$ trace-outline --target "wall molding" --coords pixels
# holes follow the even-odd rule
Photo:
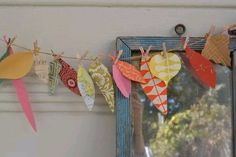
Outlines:
[[[197,0],[174,0],[170,1],[160,0],[123,0],[119,1],[115,0],[89,0],[85,1],[79,0],[78,1],[74,0],[67,0],[69,1],[63,0],[1,0],[0,2],[0,6],[11,7],[17,6],[20,7],[124,7],[124,8],[128,7],[133,7],[160,8],[166,8],[164,7],[171,8],[223,8],[223,9],[227,8],[231,9],[232,8],[236,8],[236,1],[234,0],[223,0],[225,1],[219,0],[211,0],[206,1],[202,0],[195,1]]]

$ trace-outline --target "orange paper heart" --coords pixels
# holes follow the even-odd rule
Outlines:
[[[19,52],[21,53],[16,53],[9,56],[2,61],[0,63],[0,78],[3,79],[18,79],[24,76],[30,71],[33,64],[33,53],[31,52]]]

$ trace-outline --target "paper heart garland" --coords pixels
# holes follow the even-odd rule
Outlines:
[[[50,62],[49,67],[49,72],[48,76],[49,80],[48,79],[49,91],[49,95],[54,95],[55,93],[56,88],[59,82],[59,72],[61,71],[61,67],[62,67],[60,63],[58,61],[54,60],[55,61]]]
[[[231,61],[229,47],[229,36],[225,34],[218,34],[216,35],[210,35],[207,39],[206,43],[203,50],[202,51],[202,55],[210,60],[214,61],[216,63],[220,63],[227,66],[231,66]]]
[[[7,57],[2,61],[0,63],[0,78],[3,79],[18,79],[24,76],[30,71],[33,64],[33,56],[32,52],[20,52],[11,55]]]
[[[96,84],[105,98],[106,102],[108,103],[108,105],[112,112],[114,112],[115,108],[114,88],[113,85],[112,77],[107,68],[105,65],[99,62],[93,62],[92,64],[91,62],[89,69],[89,73],[91,76],[93,80]]]
[[[152,75],[151,71],[150,73],[150,68],[148,64],[149,60],[150,62],[150,56],[149,58],[148,54],[144,53],[143,49],[141,49],[142,55],[140,69],[141,73],[146,81],[148,83],[141,84],[142,89],[143,87],[144,92],[147,96],[149,99],[160,112],[165,115],[168,113],[167,102],[167,87],[164,81],[163,81]]]
[[[113,64],[112,66],[112,70],[113,78],[118,88],[124,97],[128,98],[131,92],[131,81],[125,77],[123,75],[118,68],[116,64]]]
[[[167,85],[170,80],[175,76],[177,75],[181,68],[181,61],[179,57],[176,54],[167,52],[160,52],[162,53],[160,54],[158,54],[152,57],[149,63],[150,70],[153,75],[162,80],[165,81],[166,85]]]
[[[122,61],[119,61],[119,60],[115,63],[122,74],[123,75],[127,78],[133,81],[139,82],[142,83],[146,83],[145,79],[144,79],[139,70],[138,70],[132,65],[126,62]],[[113,61],[115,60],[115,57],[112,57]]]
[[[77,72],[68,64],[63,60],[61,58],[59,59],[58,60],[58,61],[61,65],[62,67],[59,73],[60,78],[63,83],[69,90],[78,95],[81,95],[79,89],[78,90],[77,79]]]
[[[77,81],[78,87],[83,98],[85,103],[87,106],[89,110],[90,111],[91,111],[94,105],[95,99],[95,89],[92,79],[86,70],[82,65],[80,65],[77,73]]]
[[[202,83],[208,87],[210,87],[214,88],[216,84],[216,74],[214,66],[209,60],[200,54],[191,49],[187,44],[185,50],[186,51],[186,55],[188,59],[195,77],[201,81]],[[182,38],[181,39],[184,46],[184,42]]]

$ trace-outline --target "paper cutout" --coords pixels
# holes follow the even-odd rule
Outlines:
[[[62,67],[59,73],[60,78],[63,83],[69,90],[78,95],[81,95],[79,89],[78,90],[77,79],[77,72],[68,64],[63,60],[61,58],[59,59],[58,60],[58,61],[61,65]]]
[[[131,92],[131,81],[125,77],[123,75],[118,68],[116,64],[113,64],[112,67],[113,78],[118,88],[124,97],[128,98]]]
[[[118,68],[125,77],[133,81],[139,82],[142,83],[146,83],[145,80],[141,74],[139,70],[135,69],[137,68],[132,65],[126,62],[122,61],[119,61],[118,59],[117,63],[114,64],[116,64]],[[114,60],[115,60],[115,57],[111,58]]]
[[[95,89],[92,79],[86,70],[82,65],[80,65],[77,73],[77,81],[78,87],[83,98],[85,103],[87,106],[89,110],[90,111],[91,111],[94,105],[95,99]]]
[[[18,79],[26,75],[31,69],[33,62],[33,56],[32,52],[24,52],[20,53],[16,53],[9,56],[4,59],[4,60],[0,62],[0,78],[5,79]]]
[[[0,62],[8,56],[8,52],[6,51],[0,58]],[[0,78],[0,85],[3,81],[2,78],[1,80]]]
[[[202,51],[202,55],[207,58],[215,62],[216,63],[220,63],[227,66],[231,66],[231,61],[229,47],[229,36],[224,34],[219,34],[215,35],[209,35],[206,42],[204,49]]]
[[[13,79],[13,84],[16,90],[16,93],[19,100],[21,104],[23,110],[26,117],[30,123],[31,127],[35,130],[33,131],[37,131],[34,115],[32,110],[31,106],[26,89],[22,80],[23,79],[15,79],[14,81]],[[8,47],[8,52],[6,53],[10,54],[9,58],[10,57],[15,55],[11,46]],[[33,64],[32,53],[27,53],[27,55],[22,55],[26,57],[25,59],[31,59],[31,61]],[[21,57],[23,56],[21,55],[20,55]],[[25,62],[27,62],[26,60]],[[31,65],[32,67],[32,64]]]
[[[49,67],[49,72],[48,76],[49,80],[48,79],[49,91],[49,95],[54,95],[59,82],[59,72],[61,71],[61,67],[62,67],[60,63],[58,61],[54,60],[55,61],[50,62]]]
[[[31,125],[35,132],[36,131],[37,131],[36,125],[33,113],[30,102],[28,96],[26,89],[22,80],[23,79],[15,79],[17,80],[13,80],[13,85],[14,85],[16,90],[17,96],[20,102],[26,116]]]
[[[106,66],[99,62],[93,62],[92,64],[91,62],[89,69],[89,73],[91,76],[93,80],[99,88],[101,92],[105,98],[105,99],[108,104],[108,105],[112,112],[114,112],[115,108],[114,91],[113,83],[111,74],[109,72]]]
[[[181,63],[180,59],[176,54],[172,53],[165,52],[161,52],[161,54],[158,54],[152,57],[149,63],[150,70],[153,75],[162,80],[165,81],[166,85],[168,85],[168,82],[175,76],[176,76],[181,68]],[[162,54],[164,55],[161,55]]]
[[[49,74],[48,76],[49,71],[48,71],[49,69],[46,59],[45,55],[37,54],[35,55],[34,56],[34,71],[40,80],[41,80],[45,83],[48,83],[48,78]]]
[[[150,73],[150,68],[148,64],[151,58],[142,50],[142,54],[140,70],[143,77],[146,81],[148,83],[142,84],[141,85],[142,89],[143,87],[144,92],[147,96],[149,99],[161,113],[165,115],[168,113],[167,102],[167,87],[164,81],[163,81],[152,75],[151,71]]]
[[[185,49],[187,58],[188,58],[190,64],[193,71],[195,77],[199,79],[203,84],[209,87],[210,87],[214,88],[216,84],[216,74],[215,69],[212,63],[206,58],[200,54],[191,49],[188,45],[187,45]],[[183,39],[182,42],[184,43]]]

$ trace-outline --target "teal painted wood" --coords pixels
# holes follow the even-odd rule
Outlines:
[[[122,95],[116,87],[116,108],[117,114],[116,112],[117,117],[116,121],[117,129],[117,157],[133,157],[132,152],[132,112],[130,102],[130,98],[128,99],[122,96]],[[123,50],[124,52],[121,58],[126,58],[131,56],[132,52],[139,50],[140,45],[146,50],[151,44],[153,50],[158,51],[162,51],[162,43],[165,42],[167,49],[176,49],[176,51],[182,51],[182,46],[181,42],[178,37],[118,37],[116,42],[117,50]],[[236,38],[232,38],[230,42],[230,51],[234,51],[233,56],[233,76],[232,80],[233,86],[232,84],[233,92],[233,104],[232,102],[233,108],[233,144],[234,142],[233,149],[234,157],[236,157],[236,139],[235,135],[236,129],[236,50]],[[205,40],[203,37],[192,37],[189,39],[189,43],[194,43],[192,42],[200,41],[195,44],[190,46],[193,50],[200,51],[204,48]]]
[[[130,115],[131,111],[130,98],[125,98],[121,93],[118,88],[115,89],[116,101],[116,123],[117,127],[116,131],[117,137],[117,150],[116,148],[117,153],[117,157],[131,157],[131,140],[132,136],[131,127],[131,117]],[[123,50],[123,53],[120,59],[130,57],[131,55],[131,51],[129,47],[123,42],[119,39],[117,39],[117,50]]]
[[[235,135],[236,131],[236,52],[235,50],[232,56],[233,56],[232,66],[233,64],[233,70],[232,77],[233,75],[232,83],[233,99],[233,123],[232,122],[233,126],[233,153],[235,157],[236,155],[236,133]]]

